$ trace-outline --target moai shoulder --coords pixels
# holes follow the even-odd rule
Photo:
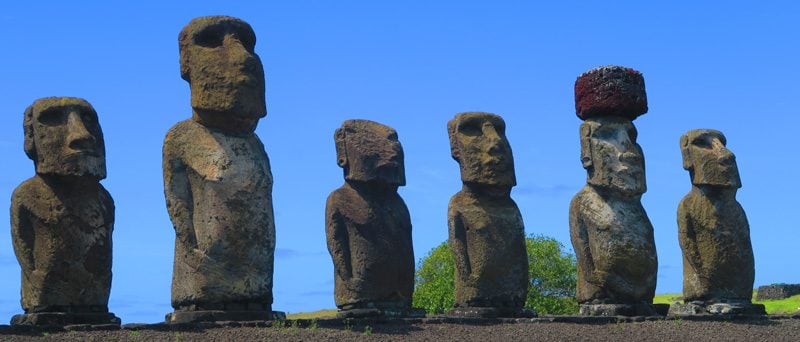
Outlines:
[[[120,324],[120,320],[107,310],[111,281],[112,243],[111,237],[114,221],[114,204],[110,195],[99,182],[106,174],[103,136],[94,108],[84,99],[65,97],[40,98],[26,109],[24,116],[25,152],[35,163],[36,175],[22,183],[13,193],[11,207],[11,227],[14,249],[22,270],[22,307],[26,313],[12,317],[12,325]]]
[[[335,133],[337,164],[344,169],[345,184],[330,194],[326,206],[326,231],[328,247],[334,264],[335,300],[341,318],[376,316],[406,317],[424,315],[424,311],[411,309],[414,278],[414,259],[409,212],[404,202],[397,192],[397,187],[405,185],[404,158],[402,147],[393,128],[367,120],[346,120]]]
[[[511,189],[516,183],[512,151],[505,133],[505,122],[499,115],[480,112],[459,113],[448,124],[452,157],[459,163],[463,188],[451,198],[448,208],[449,244],[455,260],[455,309],[449,314],[458,316],[481,317],[508,317],[535,316],[535,311],[523,309],[528,289],[528,258],[525,247],[525,235],[522,217],[516,204],[510,196]]]

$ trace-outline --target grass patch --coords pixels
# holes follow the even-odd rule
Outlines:
[[[298,319],[308,319],[331,318],[335,318],[338,310],[334,309],[325,309],[312,312],[308,312],[289,314],[287,315],[287,319],[295,320]]]
[[[768,314],[792,314],[800,311],[800,295],[796,295],[785,299],[777,300],[754,301],[754,303],[758,303],[764,305]]]
[[[782,300],[771,300],[759,301],[755,300],[755,292],[754,290],[753,303],[763,304],[768,314],[792,314],[800,311],[800,295],[796,295]],[[654,304],[671,304],[677,301],[682,301],[682,294],[659,294],[654,297]]]

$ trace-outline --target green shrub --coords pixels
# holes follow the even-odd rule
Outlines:
[[[536,309],[539,314],[573,314],[578,312],[578,306],[575,300],[576,274],[576,263],[574,255],[565,252],[563,244],[550,237],[532,235],[526,238],[526,246],[529,262],[529,273],[530,279],[528,295],[525,306]],[[430,314],[438,314],[445,313],[454,306],[454,276],[455,272],[453,257],[446,241],[430,251],[427,256],[423,257],[418,264],[413,302],[414,307],[423,308]]]

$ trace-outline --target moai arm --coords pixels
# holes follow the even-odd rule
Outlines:
[[[345,280],[352,278],[352,268],[348,234],[346,224],[343,217],[336,206],[334,198],[334,193],[329,198],[326,207],[326,226],[327,244],[334,263],[335,270],[340,277]]]
[[[169,148],[169,136],[165,143],[163,164],[164,180],[164,185],[167,208],[175,230],[177,241],[183,245],[195,248],[197,247],[196,237],[193,225],[193,199],[189,177],[189,171],[187,166],[180,157]]]
[[[576,202],[579,198],[573,201],[569,219],[571,241],[575,250],[579,268],[587,282],[601,287],[606,277],[602,275],[597,274],[589,241],[588,228],[582,216],[582,210],[574,207],[580,205]]]
[[[454,259],[457,276],[464,281],[468,280],[471,273],[471,269],[467,245],[466,227],[464,227],[464,223],[460,214],[457,209],[452,208],[452,203],[448,214],[449,236],[449,243]]]
[[[23,272],[32,271],[35,267],[33,252],[33,247],[35,236],[30,218],[31,214],[20,202],[21,200],[16,192],[12,197],[11,211],[10,215],[11,219],[11,228],[15,253],[23,271]]]
[[[679,243],[682,249],[684,256],[684,262],[688,262],[692,267],[694,269],[698,271],[702,270],[702,259],[699,252],[696,237],[696,233],[692,218],[691,217],[684,199],[679,205],[677,218],[679,231]]]

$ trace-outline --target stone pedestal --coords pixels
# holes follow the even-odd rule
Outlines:
[[[765,307],[761,304],[743,303],[717,303],[705,305],[701,303],[675,303],[670,306],[668,314],[671,316],[684,316],[707,315],[725,315],[748,316],[757,316],[766,315]]]
[[[662,316],[666,315],[670,305],[664,304],[584,304],[580,306],[580,315],[585,316]]]
[[[87,313],[44,312],[38,313],[22,314],[14,315],[11,320],[11,325],[16,326],[35,326],[39,327],[50,326],[62,326],[83,324],[98,325],[120,325],[121,320],[112,313],[107,312]]]
[[[363,308],[354,308],[356,309],[340,310],[335,317],[342,319],[349,318],[424,318],[426,314],[425,310],[416,308],[404,309],[393,309]]]
[[[519,308],[497,307],[457,307],[448,312],[448,316],[471,318],[534,318],[538,316],[535,310],[531,309]]]
[[[165,321],[169,324],[179,324],[203,322],[238,321],[258,321],[285,320],[286,316],[284,312],[276,311],[235,311],[213,310],[199,310],[197,311],[175,311],[166,315]]]

